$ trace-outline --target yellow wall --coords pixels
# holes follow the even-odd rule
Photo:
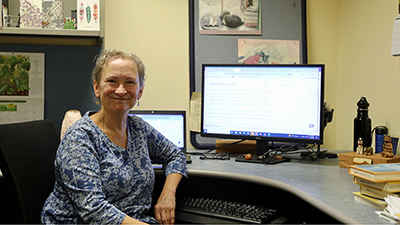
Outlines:
[[[327,127],[325,131],[325,147],[332,149],[352,150],[353,120],[356,115],[356,104],[361,96],[366,96],[370,104],[370,115],[373,127],[380,125],[386,125],[391,135],[400,136],[400,101],[396,100],[400,93],[400,58],[391,56],[391,37],[393,22],[397,14],[397,0],[307,0],[308,42],[309,63],[321,63],[326,64],[326,99],[329,105],[335,110],[333,121]],[[185,109],[189,114],[189,75],[188,0],[154,0],[150,1],[128,0],[106,1],[105,10],[106,15],[105,24],[105,48],[117,48],[138,54],[146,64],[148,77],[143,98],[140,102],[140,109]]]
[[[325,97],[327,104],[335,110],[333,120],[326,128],[324,134],[324,146],[333,149],[338,149],[335,145],[339,136],[335,131],[337,126],[337,117],[336,90],[338,85],[337,82],[337,60],[338,38],[338,18],[339,0],[333,0],[326,1],[316,0],[307,0],[307,23],[308,55],[308,62],[312,64],[325,64],[326,68],[325,76]]]
[[[142,59],[146,66],[147,74],[147,79],[145,85],[144,94],[140,101],[140,110],[153,109],[182,109],[189,112],[189,73],[188,4],[188,0],[156,0],[150,1],[128,0],[114,0],[105,2],[105,48],[114,48],[137,54]]]
[[[325,146],[332,149],[352,149],[353,131],[353,120],[356,115],[356,104],[361,96],[365,96],[370,104],[369,116],[372,120],[372,126],[385,125],[389,128],[389,133],[395,136],[400,136],[400,101],[396,99],[399,95],[400,67],[399,58],[391,56],[391,44],[392,30],[394,19],[397,15],[397,0],[333,0],[329,1],[313,0],[308,0],[308,7],[309,63],[326,63],[326,99],[335,110],[334,119],[332,123],[328,125],[326,131]]]

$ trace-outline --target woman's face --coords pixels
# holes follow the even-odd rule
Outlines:
[[[99,81],[94,81],[94,88],[96,97],[99,98],[102,106],[102,109],[113,112],[126,112],[132,108],[140,98],[143,92],[143,88],[140,84],[137,66],[134,62],[124,59],[115,59],[107,63],[107,66],[103,70]]]

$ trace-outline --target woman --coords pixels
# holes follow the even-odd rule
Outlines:
[[[88,223],[104,223],[111,224],[138,223],[142,222],[149,223],[174,224],[175,192],[182,176],[187,177],[186,160],[183,154],[176,146],[148,124],[138,117],[128,116],[128,112],[142,96],[145,77],[145,67],[138,57],[116,50],[105,50],[97,60],[93,73],[93,85],[95,94],[101,105],[101,109],[97,112],[88,112],[78,121],[68,129],[60,143],[55,161],[56,179],[55,188],[46,201],[42,213],[42,222],[48,224],[61,223],[65,224]],[[154,182],[154,172],[151,162],[162,163],[167,177],[164,187],[155,207],[155,218],[146,215],[150,209]]]

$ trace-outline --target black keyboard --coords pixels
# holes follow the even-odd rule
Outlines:
[[[190,213],[214,218],[219,219],[240,223],[252,223],[256,224],[267,223],[274,219],[279,215],[278,210],[260,206],[256,206],[248,204],[229,201],[215,199],[203,197],[186,196],[178,200],[177,205],[177,216],[179,212]],[[191,222],[197,222],[195,221],[188,221]]]

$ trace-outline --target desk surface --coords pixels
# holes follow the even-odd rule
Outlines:
[[[359,186],[354,184],[352,180],[353,176],[349,174],[347,168],[339,168],[339,158],[330,159],[304,160],[301,161],[293,159],[289,162],[271,165],[240,162],[235,162],[234,158],[227,160],[200,160],[198,155],[191,155],[193,162],[187,166],[190,171],[197,172],[201,171],[208,172],[227,173],[230,175],[234,174],[240,176],[252,175],[251,180],[256,176],[262,178],[263,182],[269,182],[268,180],[278,181],[283,187],[295,192],[298,191],[308,201],[317,206],[325,210],[331,210],[334,215],[344,217],[344,221],[351,223],[375,224],[384,223],[389,223],[382,219],[375,213],[378,209],[365,205],[354,200],[353,192],[359,191]],[[338,150],[337,153],[343,153]]]
[[[278,185],[287,189],[291,192],[298,192],[306,200],[325,211],[331,210],[333,215],[338,216],[343,216],[345,221],[352,223],[374,224],[389,223],[381,218],[375,213],[377,209],[358,202],[354,200],[353,192],[359,191],[359,186],[353,183],[352,177],[346,168],[340,168],[338,158],[333,159],[303,160],[302,161],[294,159],[290,162],[272,165],[247,163],[243,162],[235,162],[234,158],[227,160],[200,160],[198,155],[191,155],[193,162],[187,166],[190,172],[197,173],[210,173],[233,176],[239,176],[243,175],[245,179],[256,179],[261,176],[261,182],[270,182],[276,184],[274,181],[278,181]]]

